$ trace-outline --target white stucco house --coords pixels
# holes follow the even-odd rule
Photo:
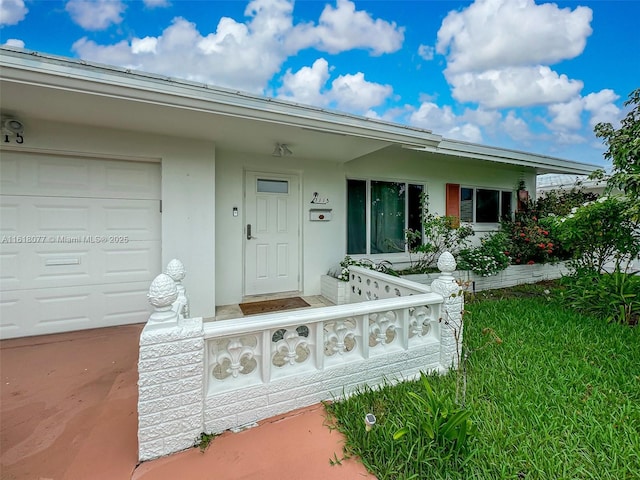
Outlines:
[[[432,211],[460,215],[480,230],[492,230],[501,216],[515,209],[515,187],[523,179],[533,193],[538,173],[587,174],[596,167],[571,161],[447,139],[429,131],[165,77],[9,48],[0,49],[0,81],[2,121],[1,162],[1,310],[0,337],[9,338],[147,321],[150,310],[146,296],[151,281],[172,258],[180,258],[189,272],[184,284],[189,292],[192,316],[214,317],[216,306],[235,303],[250,295],[284,292],[320,294],[320,277],[347,254],[399,261],[407,259],[401,230],[416,225],[416,203],[421,192],[428,192]]]

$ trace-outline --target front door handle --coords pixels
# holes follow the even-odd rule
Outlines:
[[[251,234],[251,224],[247,224],[246,236],[247,240],[251,240],[253,238]]]

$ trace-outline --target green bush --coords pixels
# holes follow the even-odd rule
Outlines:
[[[571,307],[580,312],[602,318],[608,322],[613,322],[630,325],[637,325],[640,317],[640,276],[627,274],[619,271],[611,273],[599,273],[589,269],[583,268],[578,270],[571,276],[563,278],[562,284],[565,288],[561,293],[563,299]]]
[[[541,219],[550,216],[564,216],[569,214],[572,208],[578,207],[587,202],[595,201],[598,197],[597,193],[583,191],[581,187],[581,183],[579,183],[570,190],[551,190],[543,193],[535,202],[534,207],[536,216]]]
[[[380,272],[389,274],[395,276],[399,275],[391,268],[392,264],[385,260],[376,263],[368,259],[361,259],[357,260],[347,255],[340,263],[340,268],[339,273],[330,271],[329,274],[342,281],[347,282],[349,281],[349,266],[357,266]]]
[[[511,259],[507,254],[509,247],[509,242],[505,232],[496,232],[481,239],[481,245],[477,247],[468,249],[464,249],[460,251],[458,259],[458,268],[464,270],[470,270],[477,274],[485,277],[494,275],[505,269],[509,266]]]
[[[621,270],[624,260],[637,257],[640,253],[640,224],[633,220],[629,212],[629,200],[616,197],[602,197],[594,202],[587,202],[580,207],[574,208],[566,217],[557,217],[556,222],[560,239],[563,243],[573,253],[573,263],[576,270],[582,271],[586,269],[595,272],[601,272],[607,263],[613,261],[616,271]]]

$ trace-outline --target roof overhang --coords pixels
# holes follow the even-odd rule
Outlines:
[[[535,170],[535,174],[563,173],[586,175],[601,167],[597,165],[581,163],[538,154],[476,144],[444,138],[436,147],[406,147],[414,150],[430,152],[445,155],[500,163],[531,168]]]
[[[2,110],[20,117],[70,123],[89,125],[211,141],[220,149],[264,154],[273,152],[274,143],[286,143],[297,157],[345,162],[392,145],[408,145],[415,148],[424,148],[437,145],[442,137],[425,130],[254,95],[166,77],[8,48],[1,48],[0,53]]]
[[[0,49],[0,69],[1,108],[5,114],[11,113],[24,122],[42,120],[109,128],[215,142],[216,149],[270,155],[276,143],[286,144],[294,153],[294,158],[339,162],[347,162],[387,147],[396,146],[445,155],[533,168],[537,174],[554,173],[588,174],[598,166],[529,153],[446,139],[427,130],[338,112],[172,78],[6,47]]]

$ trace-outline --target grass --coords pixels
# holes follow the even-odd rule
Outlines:
[[[554,286],[547,284],[479,294],[466,303],[465,334],[471,348],[486,343],[481,329],[492,328],[504,342],[474,352],[468,362],[467,406],[476,429],[467,453],[456,455],[428,443],[417,455],[416,444],[405,439],[393,440],[393,434],[411,418],[421,414],[408,399],[408,391],[421,392],[419,382],[408,382],[373,390],[364,388],[349,399],[326,405],[329,413],[335,417],[336,427],[347,436],[345,455],[357,455],[369,470],[380,479],[640,479],[640,328],[607,323],[601,319],[582,315],[567,309],[557,300],[558,293]],[[453,398],[455,390],[455,373],[428,378],[436,393]],[[365,431],[363,419],[368,411],[376,415],[377,423],[369,433]]]
[[[196,442],[195,446],[199,448],[201,452],[205,452],[218,434],[202,432]]]

